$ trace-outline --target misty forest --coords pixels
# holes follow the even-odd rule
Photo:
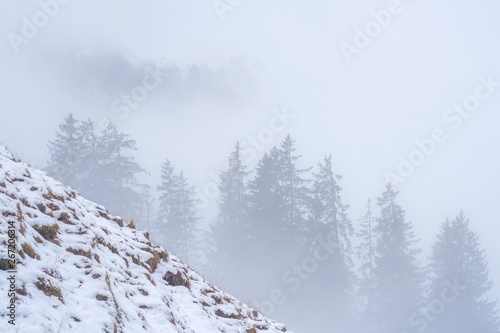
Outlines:
[[[274,1],[216,0],[205,1],[39,0],[35,1],[0,1],[0,258],[0,332],[25,333],[500,333],[500,254],[498,201],[500,197],[499,113],[500,101],[500,1],[483,2],[380,0],[369,2],[278,0]]]
[[[342,176],[335,173],[334,157],[327,155],[314,166],[303,166],[293,138],[288,134],[281,143],[263,154],[252,171],[243,163],[240,144],[236,143],[232,152],[228,154],[227,167],[219,172],[217,214],[208,227],[201,225],[196,189],[168,157],[158,167],[161,171],[161,182],[154,188],[137,181],[137,175],[146,172],[134,159],[135,142],[128,134],[120,133],[111,122],[100,131],[92,120],[79,121],[70,114],[61,123],[53,141],[49,142],[50,159],[47,166],[48,172],[76,189],[87,198],[103,204],[112,213],[137,221],[139,226],[151,232],[154,240],[210,278],[269,315],[281,310],[283,319],[293,322],[293,318],[301,318],[302,324],[310,332],[407,332],[416,331],[439,332],[498,332],[499,322],[495,301],[484,296],[491,288],[487,260],[478,235],[470,227],[470,219],[461,211],[450,217],[444,217],[433,244],[430,258],[422,260],[419,239],[398,200],[398,192],[389,182],[378,197],[366,199],[366,211],[361,217],[350,217],[348,204],[342,198]],[[242,288],[241,281],[251,281]]]

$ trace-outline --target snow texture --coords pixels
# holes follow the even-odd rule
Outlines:
[[[286,332],[285,326],[270,320],[209,283],[175,257],[162,248],[151,243],[147,232],[139,231],[118,217],[111,216],[104,207],[84,199],[77,192],[17,159],[5,148],[0,145],[0,226],[1,258],[7,258],[7,229],[9,221],[15,221],[17,232],[17,318],[15,327],[9,327],[6,309],[8,286],[6,278],[0,278],[0,299],[6,300],[0,307],[3,328],[17,332],[30,333],[61,332],[134,332],[163,333],[194,332],[199,333],[222,332],[235,333]]]

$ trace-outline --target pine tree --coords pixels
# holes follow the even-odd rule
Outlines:
[[[421,301],[422,273],[417,258],[419,251],[415,247],[417,242],[411,222],[405,220],[405,211],[396,203],[397,193],[389,182],[384,193],[377,200],[381,215],[377,220],[375,231],[377,235],[375,264],[373,273],[375,284],[372,303],[376,328],[376,332],[391,333],[401,333],[408,325],[408,318],[418,307]]]
[[[167,158],[161,166],[161,184],[157,187],[157,191],[160,192],[158,213],[155,231],[156,236],[160,244],[166,246],[168,240],[171,240],[168,236],[178,221],[175,220],[176,216],[174,214],[174,207],[176,203],[175,198],[177,187],[176,180],[176,176],[174,173],[174,169],[171,165],[170,161]]]
[[[292,248],[289,241],[290,237],[283,231],[284,211],[284,202],[280,186],[279,157],[280,153],[277,148],[273,147],[270,152],[265,154],[259,161],[255,171],[255,177],[249,183],[249,208],[248,241],[244,250],[248,255],[245,259],[248,264],[247,271],[253,276],[255,288],[250,292],[257,299],[269,296],[262,293],[262,286],[271,285],[278,285],[281,281],[281,273],[290,266],[290,262],[296,262],[296,248]],[[260,272],[257,275],[251,272]]]
[[[250,233],[249,237],[251,242],[260,248],[266,248],[271,246],[278,241],[278,237],[282,231],[281,225],[284,218],[283,207],[284,205],[279,186],[279,177],[278,160],[279,152],[277,148],[273,147],[269,153],[265,153],[257,165],[255,178],[249,182],[249,203],[250,225]]]
[[[157,186],[160,193],[158,217],[156,224],[160,240],[166,248],[170,249],[176,255],[189,262],[191,254],[196,246],[197,224],[198,220],[196,208],[198,201],[195,196],[195,191],[194,187],[189,185],[182,172],[178,175],[175,174],[170,162],[167,160],[162,164],[161,173],[161,185]]]
[[[496,333],[500,332],[499,317],[495,310],[496,302],[488,300],[486,296],[493,284],[488,275],[488,265],[485,252],[481,247],[479,236],[470,229],[469,224],[470,222],[462,212],[452,221],[447,219],[442,225],[433,248],[430,267],[432,272],[430,300],[441,300],[444,307],[443,313],[431,313],[432,318],[435,322],[422,322],[423,327],[429,326],[429,332],[446,332],[467,333],[471,332]]]
[[[82,141],[83,149],[81,153],[83,158],[81,163],[83,180],[79,188],[79,191],[90,199],[104,203],[105,196],[100,192],[101,181],[99,181],[107,176],[101,166],[108,157],[103,150],[100,134],[95,127],[93,122],[89,119],[88,121],[83,121],[80,128],[82,133]]]
[[[150,231],[153,229],[155,216],[157,215],[156,210],[156,200],[152,193],[152,188],[148,185],[142,185],[140,193],[141,194],[140,211],[140,218],[139,220],[142,228]]]
[[[139,208],[141,197],[137,190],[140,185],[136,180],[136,175],[144,171],[127,152],[136,150],[134,141],[127,135],[118,132],[115,126],[111,123],[102,133],[96,130],[91,120],[83,121],[80,126],[75,118],[70,114],[60,126],[60,131],[56,133],[56,140],[49,143],[50,160],[48,167],[48,171],[63,181],[72,186],[88,199],[101,203],[114,213],[122,215],[127,218],[139,217]]]
[[[314,174],[313,194],[311,208],[311,221],[308,226],[316,237],[330,237],[333,245],[338,256],[338,264],[345,267],[341,268],[349,271],[352,266],[352,250],[351,241],[354,232],[352,224],[347,215],[347,209],[350,207],[342,202],[341,193],[342,188],[338,185],[342,177],[333,173],[332,162],[331,156],[325,156],[324,163],[319,162],[318,167],[319,171]]]
[[[56,132],[56,137],[55,141],[50,141],[48,145],[50,157],[47,169],[48,172],[61,181],[78,189],[82,184],[81,178],[82,174],[82,169],[81,165],[82,161],[82,155],[83,147],[81,130],[77,120],[70,113],[59,126],[59,131]]]
[[[355,280],[353,271],[352,252],[351,242],[354,232],[352,224],[347,215],[348,206],[342,202],[341,193],[342,187],[338,184],[342,176],[334,175],[331,156],[325,156],[323,163],[318,162],[318,172],[314,174],[310,219],[309,224],[309,239],[321,240],[329,246],[329,254],[327,260],[322,263],[312,280],[313,292],[317,293],[316,299],[323,305],[316,311],[323,311],[332,318],[333,328],[341,329],[352,324],[355,318],[353,315],[355,306],[354,289]],[[318,293],[318,284],[323,286]],[[319,246],[315,241],[313,247]]]
[[[107,157],[101,161],[99,176],[99,192],[102,197],[102,201],[110,210],[127,218],[131,218],[140,216],[140,207],[141,197],[138,191],[140,184],[137,182],[136,175],[145,171],[138,164],[133,156],[128,155],[127,152],[136,150],[135,144],[135,140],[131,139],[129,135],[119,133],[114,125],[110,123],[106,129],[101,134],[101,142],[99,154]]]
[[[245,167],[242,163],[240,152],[240,146],[237,142],[234,152],[231,153],[228,159],[228,168],[220,173],[218,213],[211,231],[217,249],[212,258],[219,270],[231,267],[234,272],[239,269],[238,263],[244,261],[242,256],[244,252],[240,250],[248,240],[249,235],[248,228],[248,191],[246,183],[246,178],[248,174]]]
[[[282,222],[282,231],[305,244],[304,235],[307,229],[306,220],[307,204],[309,199],[308,194],[309,194],[307,186],[308,181],[300,176],[311,169],[298,169],[297,162],[302,155],[295,155],[295,142],[289,134],[282,142],[279,150],[278,167],[278,179],[279,193],[282,197],[284,213],[284,219]]]
[[[374,266],[376,242],[376,235],[374,230],[375,226],[375,220],[372,211],[370,198],[368,200],[366,206],[366,212],[360,219],[360,228],[356,234],[360,243],[357,248],[357,256],[360,262],[360,284],[359,293],[363,300],[362,305],[364,308],[361,317],[361,325],[364,329],[365,332],[374,332],[373,303],[372,302],[375,284],[374,277]]]

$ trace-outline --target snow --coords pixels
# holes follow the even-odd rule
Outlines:
[[[146,232],[133,229],[127,226],[128,222],[109,214],[105,208],[80,196],[77,192],[15,158],[6,148],[0,145],[0,226],[1,258],[6,258],[7,244],[7,221],[15,221],[17,228],[17,249],[29,245],[34,251],[33,258],[23,251],[24,259],[18,253],[17,280],[18,293],[16,327],[7,324],[6,302],[0,306],[0,316],[8,331],[27,333],[62,332],[162,332],[166,333],[193,332],[199,333],[222,332],[235,333],[286,332],[285,326],[271,320],[212,285],[174,256],[149,241]],[[36,281],[43,281],[61,292],[60,298],[37,288]],[[37,229],[58,226],[57,237],[45,239]],[[8,286],[6,279],[0,278],[0,299],[7,300]]]

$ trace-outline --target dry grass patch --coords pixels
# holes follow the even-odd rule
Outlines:
[[[57,287],[50,284],[50,282],[46,282],[43,278],[39,278],[35,285],[38,289],[42,291],[46,296],[53,296],[57,297],[60,301],[64,303],[61,290]]]
[[[45,239],[58,245],[60,245],[57,239],[57,235],[59,230],[59,228],[58,224],[55,224],[51,225],[46,225],[42,226],[38,225],[34,225],[33,228]]]

